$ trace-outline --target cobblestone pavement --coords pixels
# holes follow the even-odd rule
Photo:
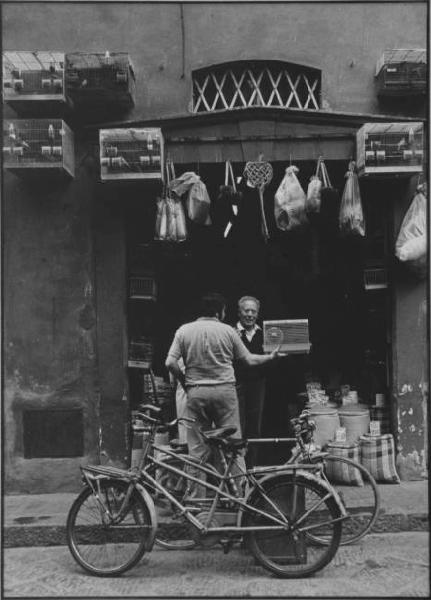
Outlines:
[[[238,549],[225,556],[220,549],[164,552],[158,548],[144,557],[137,567],[119,578],[98,578],[87,575],[74,562],[66,546],[4,549],[3,561],[4,567],[3,597],[98,597],[230,597],[343,597],[429,597],[429,534],[424,532],[397,533],[368,535],[360,544],[340,548],[332,562],[324,569],[309,579],[283,580],[276,578],[254,563],[254,559]]]

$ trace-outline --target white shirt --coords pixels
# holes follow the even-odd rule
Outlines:
[[[236,329],[240,334],[244,331],[249,342],[251,342],[257,330],[261,329],[260,325],[255,324],[252,329],[248,330],[247,331],[241,323],[242,322],[238,322],[236,325]]]

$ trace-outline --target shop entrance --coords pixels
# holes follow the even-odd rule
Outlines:
[[[295,355],[285,358],[268,370],[263,426],[263,436],[290,436],[289,419],[303,408],[306,382],[319,380],[331,398],[344,383],[357,390],[362,403],[372,406],[378,393],[388,396],[390,379],[389,366],[390,299],[388,254],[390,223],[389,199],[394,197],[378,183],[366,184],[362,196],[367,230],[366,238],[340,240],[338,234],[338,212],[348,161],[325,161],[332,184],[338,191],[338,204],[334,202],[330,226],[323,241],[316,238],[316,225],[312,223],[301,231],[282,232],[276,228],[273,212],[274,195],[284,175],[286,162],[272,162],[273,178],[264,195],[270,238],[268,242],[264,242],[260,233],[259,213],[250,210],[250,221],[243,234],[233,242],[220,242],[212,228],[187,222],[188,236],[186,241],[178,243],[154,241],[157,189],[149,190],[129,200],[126,212],[128,291],[128,325],[129,359],[148,361],[159,378],[166,378],[164,361],[176,328],[197,316],[197,302],[202,293],[213,290],[223,293],[227,300],[227,322],[235,325],[237,318],[237,301],[243,295],[254,295],[261,301],[260,320],[308,318],[312,348],[310,355]],[[224,184],[225,162],[176,165],[176,176],[186,171],[195,171],[206,184],[212,204],[216,203],[220,186]],[[142,390],[142,371],[129,369],[130,402],[132,409],[140,401]],[[317,165],[314,161],[294,161],[299,170],[298,178],[304,190]],[[267,447],[259,454],[259,462],[283,460],[287,447]],[[232,163],[235,177],[241,176],[245,163]],[[396,186],[389,184],[396,195]]]

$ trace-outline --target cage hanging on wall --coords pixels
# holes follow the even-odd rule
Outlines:
[[[65,92],[65,84],[64,67],[65,57],[64,53],[47,51],[4,51],[3,56],[3,88],[4,100],[19,114],[28,114],[36,110],[38,115],[42,113],[60,116],[55,110],[64,108],[68,103]]]
[[[129,128],[125,129],[103,129],[99,132],[101,181],[152,179],[163,180],[163,163],[164,147],[161,129],[157,128],[148,128],[142,129]]]
[[[62,119],[17,119],[3,121],[3,166],[18,175],[60,175],[65,174],[74,177],[74,149],[73,132]]]
[[[357,131],[357,164],[359,176],[378,175],[401,175],[409,176],[414,173],[418,173],[423,170],[424,146],[423,122],[402,122],[400,123],[366,123]]]
[[[425,49],[391,49],[385,51],[377,62],[375,75],[377,84],[378,96],[383,97],[399,97],[419,95],[423,95],[426,93],[427,81],[427,58]]]
[[[145,276],[139,276],[135,277],[130,277],[129,286],[129,299],[150,300],[155,301],[157,296],[156,287],[156,283],[153,277]]]
[[[388,278],[387,269],[384,267],[372,267],[364,269],[364,286],[366,290],[370,290],[385,289],[388,287]]]
[[[135,84],[135,76],[133,67],[128,53],[121,52],[115,53],[80,53],[67,53],[66,58],[65,80],[67,93],[72,99],[76,108],[93,108],[99,111],[107,108],[114,109],[127,109],[134,106]]]
[[[280,353],[288,353],[302,354],[310,352],[310,345],[308,319],[299,319],[297,320],[272,320],[263,322],[264,352],[271,352],[279,348]]]

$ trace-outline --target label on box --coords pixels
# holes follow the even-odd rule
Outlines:
[[[346,428],[344,427],[340,427],[336,429],[335,434],[335,441],[340,442],[346,442]]]
[[[381,432],[380,427],[380,422],[378,421],[370,421],[369,430],[370,428],[370,435],[373,436],[380,436]]]

